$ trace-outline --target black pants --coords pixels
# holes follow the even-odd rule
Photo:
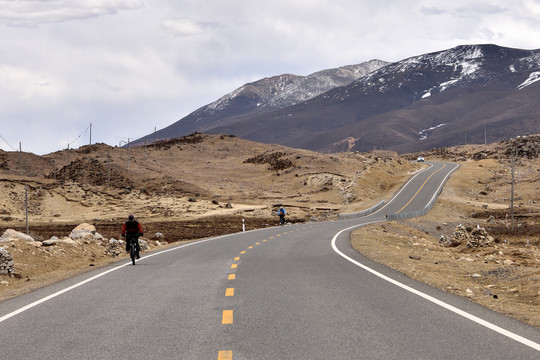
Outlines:
[[[140,245],[138,240],[138,236],[133,236],[127,235],[126,238],[126,252],[129,252],[130,250],[130,245],[132,241],[135,241],[136,243],[136,249],[137,255],[139,254],[140,250]]]
[[[280,214],[279,216],[280,218],[280,224],[284,224],[285,220],[285,215]]]

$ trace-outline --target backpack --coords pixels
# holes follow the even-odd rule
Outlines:
[[[134,220],[136,221],[127,221],[126,224],[126,232],[129,233],[137,233],[139,232],[138,221]]]

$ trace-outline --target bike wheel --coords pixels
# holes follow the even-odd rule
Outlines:
[[[130,255],[132,260],[132,264],[135,265],[136,253],[136,245],[132,243],[130,249]]]

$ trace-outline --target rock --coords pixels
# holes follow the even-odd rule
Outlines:
[[[515,262],[509,259],[507,259],[503,261],[503,264],[506,265],[513,265],[514,263]]]
[[[77,241],[74,240],[70,238],[65,238],[61,240],[59,240],[59,243],[67,244],[72,245],[78,245]]]
[[[38,242],[39,240],[39,242],[44,240],[44,238],[43,238],[39,235],[32,233],[28,234],[34,239],[34,241]]]
[[[105,249],[104,254],[107,255],[115,257],[125,252],[125,241],[121,240],[117,240],[113,238],[110,238],[108,242]]]
[[[480,278],[483,276],[477,273],[476,273],[471,276],[471,277],[477,279],[475,278]]]
[[[478,226],[470,232],[470,235],[467,231],[464,226],[460,224],[456,228],[450,237],[442,235],[439,242],[442,246],[451,247],[455,247],[460,245],[461,243],[466,242],[468,248],[473,248],[489,246],[495,240],[487,232],[485,228]]]
[[[59,240],[57,239],[48,239],[50,240],[46,240],[42,242],[42,245],[45,246],[53,246],[58,244]]]
[[[73,229],[69,236],[70,238],[75,239],[82,238],[89,234],[95,235],[96,231],[95,227],[93,225],[85,223],[82,223]]]
[[[32,242],[36,241],[30,236],[12,229],[7,229],[0,238],[0,242],[15,241],[20,241]]]
[[[14,266],[13,259],[11,255],[8,251],[1,247],[0,248],[0,274],[12,276],[12,274],[14,270]]]
[[[470,236],[464,226],[460,224],[456,228],[450,237],[448,237],[444,235],[442,235],[439,241],[439,242],[442,246],[451,247],[456,247],[463,243],[463,242],[467,242],[470,240]]]
[[[85,223],[79,225],[74,229],[72,231],[69,236],[70,239],[82,241],[86,243],[90,243],[103,240],[104,239],[102,235],[96,232],[95,226]]]
[[[467,288],[466,291],[466,297],[471,298],[475,297],[475,294],[471,289]]]
[[[149,247],[147,241],[140,238],[139,239],[140,250],[142,251],[145,251],[149,249]]]
[[[454,237],[448,237],[445,235],[441,235],[439,242],[440,245],[446,247],[456,247],[460,245],[461,241],[458,239]]]
[[[476,228],[472,230],[468,241],[467,244],[468,247],[483,247],[487,246],[491,243],[492,243],[494,239],[488,234],[485,228],[478,226]]]

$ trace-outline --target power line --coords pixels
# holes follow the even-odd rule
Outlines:
[[[70,143],[68,144],[70,145],[74,144],[76,141],[80,139],[83,135],[86,136],[91,125],[89,125],[85,130],[85,131],[77,136],[77,138]]]
[[[17,149],[10,144],[2,135],[0,135],[0,139],[1,139],[14,151],[18,151],[18,149]]]

